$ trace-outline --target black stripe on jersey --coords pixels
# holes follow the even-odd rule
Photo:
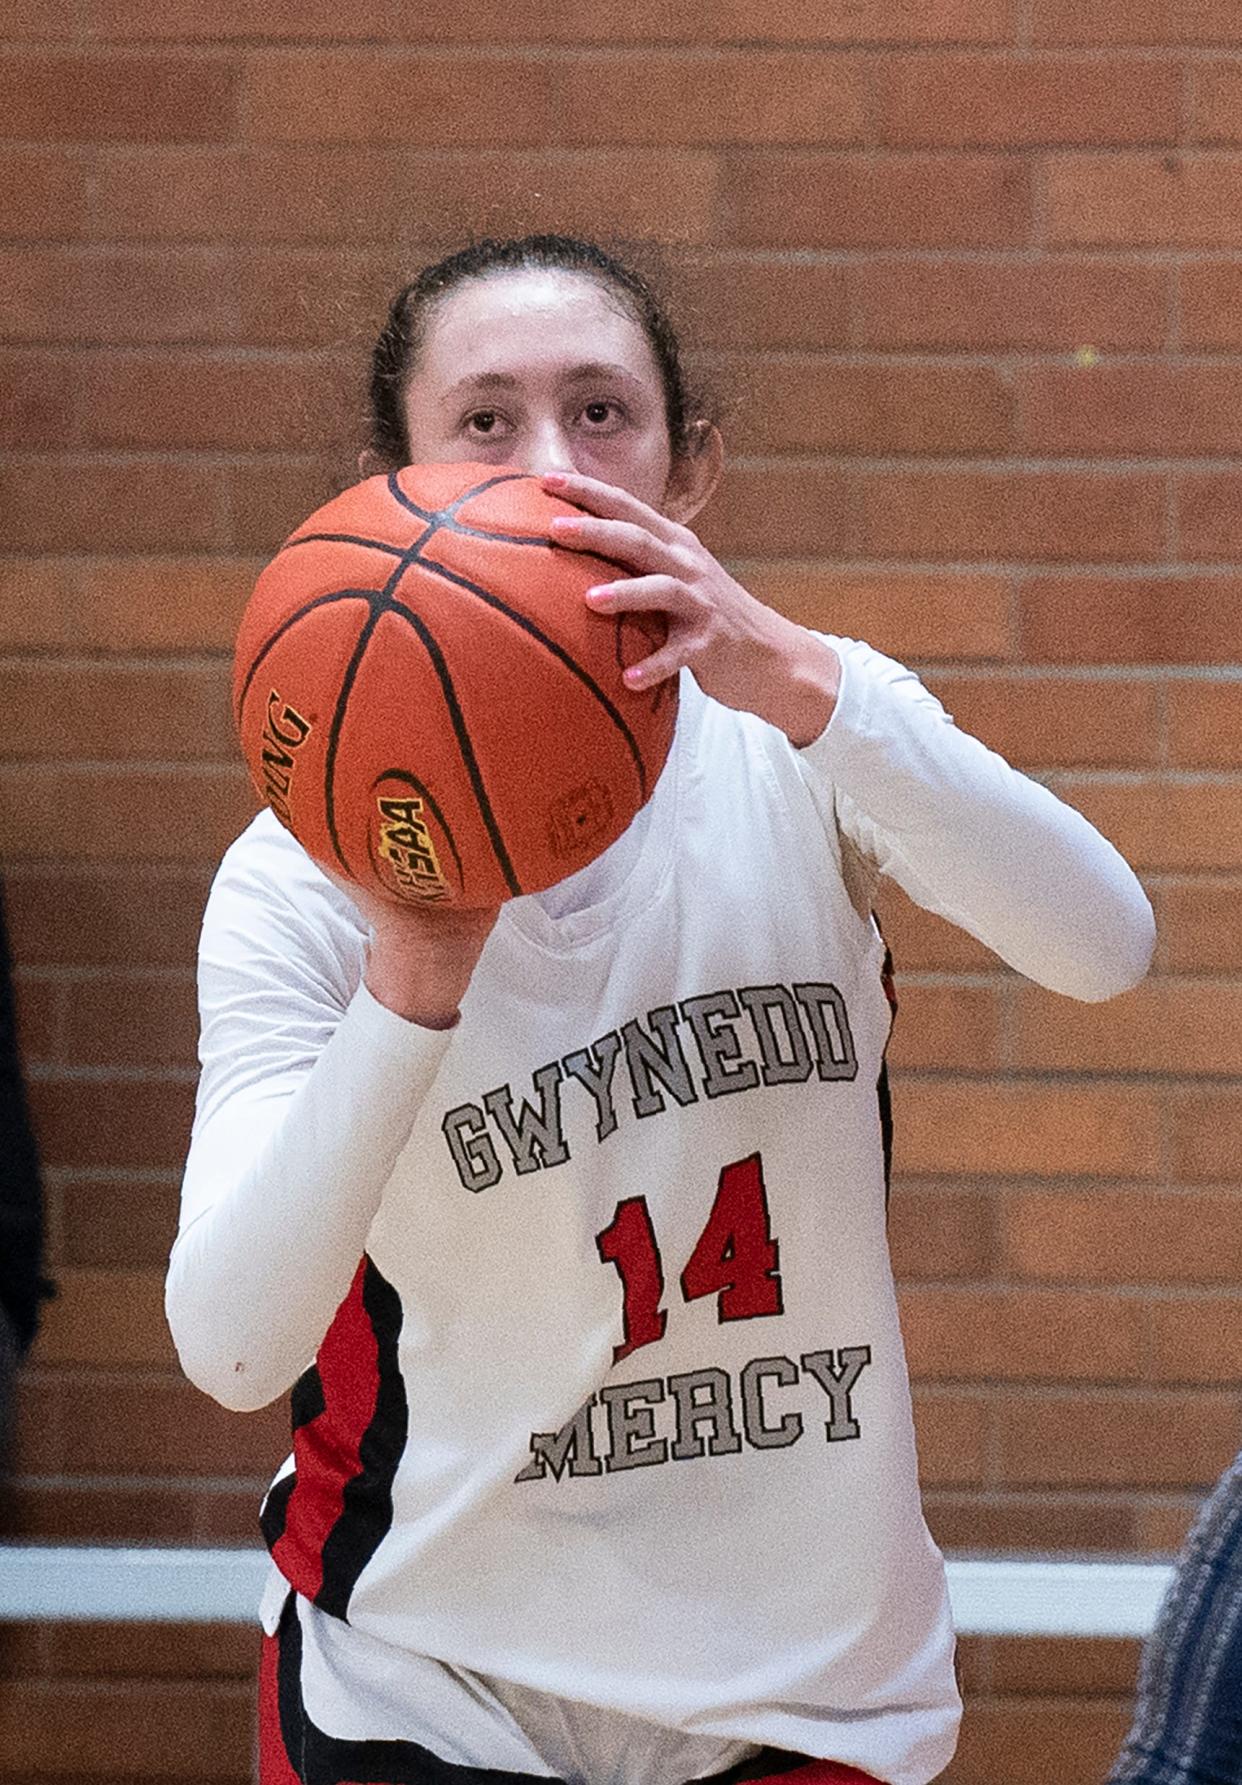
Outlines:
[[[877,1086],[884,1168],[885,1208],[888,1209],[891,1195],[891,1176],[893,1141],[893,1125],[892,1106],[887,1061],[881,1063]]]
[[[711,1785],[744,1785],[750,1781],[765,1780],[801,1770],[808,1766],[808,1756],[770,1748],[764,1748],[750,1760],[739,1762],[721,1774],[708,1776]]]
[[[326,1409],[326,1401],[321,1377],[317,1365],[311,1365],[295,1383],[290,1394],[291,1427],[294,1432],[318,1418]]]
[[[260,1530],[269,1552],[284,1534],[290,1500],[297,1483],[297,1473],[295,1468],[272,1485],[264,1499],[259,1518]],[[299,1378],[290,1393],[291,1426],[294,1432],[318,1418],[326,1407],[322,1383],[317,1367],[312,1365]]]
[[[447,1761],[417,1743],[394,1739],[342,1739],[328,1735],[309,1718],[301,1687],[302,1639],[295,1594],[288,1594],[276,1639],[278,1644],[277,1689],[281,1738],[291,1766],[304,1785],[431,1785],[535,1785],[535,1776],[494,1769],[459,1766]]]
[[[298,1471],[291,1469],[288,1474],[283,1474],[277,1482],[273,1482],[264,1496],[259,1513],[259,1529],[268,1550],[275,1549],[282,1538],[289,1518],[289,1502],[293,1497],[293,1491],[298,1483]]]
[[[290,1501],[297,1483],[296,1470],[291,1471],[272,1485],[264,1498],[259,1515],[259,1527],[265,1545],[270,1553],[285,1533]]]
[[[342,1511],[322,1546],[322,1584],[314,1600],[323,1610],[343,1619],[347,1616],[348,1601],[359,1576],[391,1528],[393,1516],[392,1484],[408,1435],[408,1402],[399,1364],[398,1339],[403,1317],[399,1296],[368,1255],[362,1285],[362,1303],[375,1339],[377,1381],[373,1414],[358,1443],[359,1470],[344,1486]]]
[[[886,1212],[890,1203],[893,1142],[893,1118],[887,1059],[887,1049],[898,1008],[892,953],[886,944],[881,977],[890,1012],[889,1034],[885,1039],[885,1050],[882,1056],[877,1088],[883,1156]]]

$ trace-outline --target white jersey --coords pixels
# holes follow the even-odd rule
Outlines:
[[[378,1006],[361,984],[366,938],[349,906],[270,816],[259,817],[226,857],[204,922],[204,1076],[169,1292],[169,1314],[189,1373],[231,1405],[258,1405],[293,1383],[294,1453],[267,1496],[262,1523],[278,1569],[304,1605],[305,1666],[335,1734],[414,1737],[447,1757],[466,1687],[438,1722],[427,1672],[487,1684],[473,1764],[549,1773],[546,1753],[515,1767],[503,1707],[539,1693],[666,1732],[687,1778],[763,1746],[849,1763],[895,1785],[926,1785],[950,1760],[959,1712],[943,1566],[921,1517],[908,1389],[887,1250],[883,1054],[892,1016],[860,862],[867,857],[1047,983],[1087,996],[1107,996],[1143,972],[1151,917],[1129,870],[1082,819],[957,730],[912,676],[864,647],[835,639],[845,670],[834,720],[803,752],[765,723],[707,700],[685,674],[674,750],[640,824],[573,883],[505,906],[450,1032],[421,1032]]]

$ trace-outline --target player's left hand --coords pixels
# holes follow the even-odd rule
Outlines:
[[[575,473],[550,473],[541,478],[544,489],[586,511],[580,516],[557,517],[550,526],[556,544],[602,557],[625,567],[630,575],[594,586],[585,596],[589,607],[603,614],[654,610],[667,616],[667,638],[656,651],[624,672],[625,685],[641,693],[689,667],[703,691],[726,706],[754,713],[783,729],[797,746],[817,738],[831,715],[840,679],[839,659],[828,643],[760,602],[732,577],[692,531],[615,486]]]

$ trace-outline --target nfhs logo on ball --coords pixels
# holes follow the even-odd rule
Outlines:
[[[677,712],[675,687],[640,695],[624,686],[624,671],[664,641],[663,619],[652,614],[606,616],[587,607],[584,593],[619,568],[551,542],[551,520],[578,511],[543,490],[539,479],[513,469],[458,464],[408,467],[354,486],[317,511],[289,538],[259,579],[240,626],[234,667],[233,706],[255,788],[280,820],[323,867],[391,900],[486,907],[548,887],[588,864],[621,835],[653,790],[670,748]]]

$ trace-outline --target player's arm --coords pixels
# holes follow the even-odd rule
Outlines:
[[[258,1408],[286,1392],[310,1362],[358,1266],[383,1190],[449,1042],[450,1030],[420,1025],[386,1005],[363,979],[369,938],[353,907],[282,834],[265,840],[252,829],[226,857],[205,913],[199,963],[202,1069],[193,1135],[183,1181],[181,1219],[167,1278],[166,1309],[181,1362],[191,1381],[236,1411]]]
[[[603,613],[656,610],[668,616],[667,641],[625,676],[631,687],[644,690],[687,667],[712,698],[770,722],[798,749],[806,778],[828,822],[836,823],[916,901],[973,933],[1010,965],[1047,987],[1087,1000],[1107,999],[1138,982],[1149,964],[1155,934],[1150,905],[1128,865],[1082,816],[961,731],[911,672],[855,641],[824,638],[772,611],[734,580],[689,528],[598,480],[561,473],[543,483],[588,512],[552,523],[559,543],[619,562],[630,573],[587,593],[587,602]]]
[[[969,931],[1018,971],[1050,989],[1087,1001],[1101,1001],[1133,987],[1147,972],[1156,935],[1150,905],[1136,876],[1118,852],[1084,817],[956,725],[914,673],[856,640],[832,640],[842,670],[832,717],[820,737],[798,755],[816,802],[872,861],[920,904]]]

